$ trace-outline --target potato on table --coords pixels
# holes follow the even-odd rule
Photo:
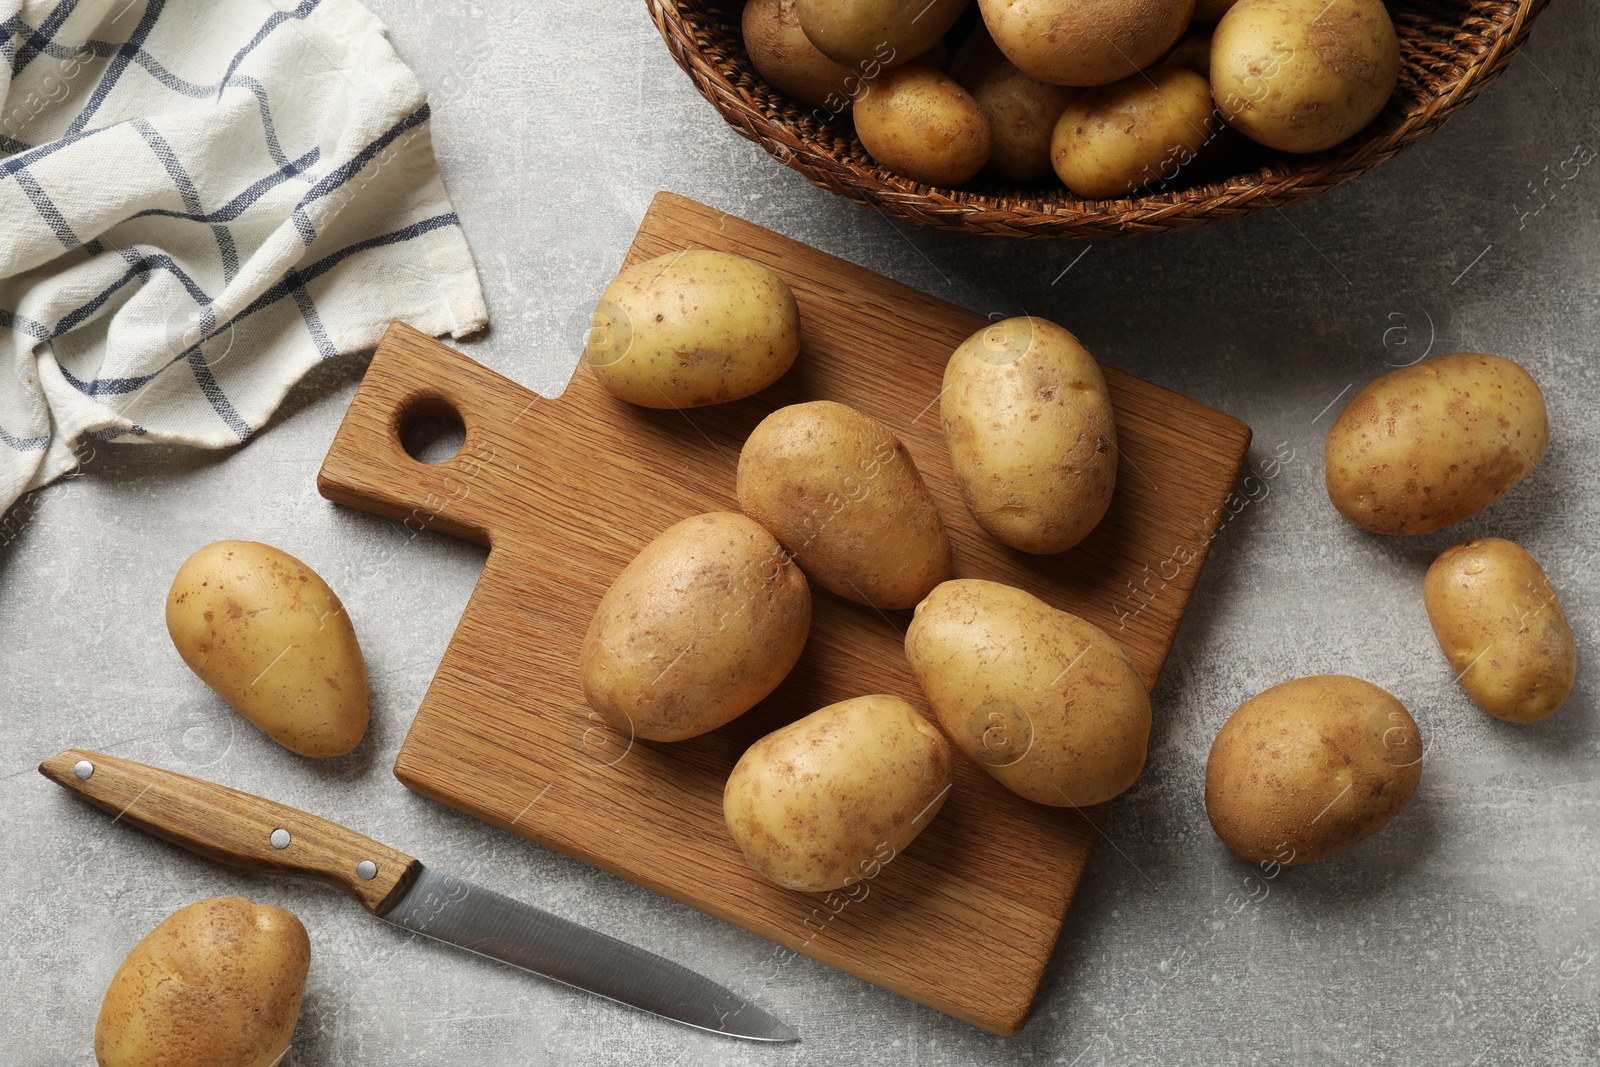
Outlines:
[[[590,706],[625,736],[660,741],[680,741],[722,726],[763,700],[791,671],[806,644],[811,617],[811,598],[805,578],[773,536],[751,518],[726,512],[700,515],[674,524],[648,544],[609,587],[584,638],[580,658],[581,685]]]
[[[1386,374],[1359,390],[1329,428],[1325,451],[1325,480],[1330,501],[1347,520],[1373,533],[1406,535],[1428,533],[1459,522],[1482,510],[1528,476],[1543,456],[1548,442],[1548,422],[1543,396],[1533,378],[1519,365],[1499,356],[1465,353],[1433,358]]]
[[[725,785],[724,812],[729,830],[752,868],[779,886],[806,892],[824,892],[873,878],[917,837],[941,809],[951,785],[951,760],[946,738],[905,700],[885,694],[854,698],[825,707],[758,740],[739,760]]]
[[[1077,545],[1107,512],[1115,487],[1118,463],[1117,440],[1110,398],[1099,365],[1068,330],[1040,317],[1017,317],[983,327],[956,349],[947,364],[940,401],[943,428],[962,495],[980,527],[1005,545],[1031,553],[1056,553]]]
[[[761,422],[746,440],[737,467],[737,494],[741,509],[771,532],[789,550],[809,579],[845,599],[887,610],[911,608],[950,573],[952,549],[932,497],[904,445],[885,425],[847,406],[830,400],[781,407]]]
[[[984,580],[957,580],[940,584],[917,609],[905,641],[907,661],[951,741],[1011,792],[1044,805],[1085,807],[1111,799],[1131,786],[1145,764],[1151,721],[1150,703],[1141,677],[1121,643],[1084,619],[1056,609],[1023,590]]]
[[[1326,675],[1294,679],[1269,688],[1238,707],[1214,739],[1206,769],[1205,806],[1214,831],[1229,848],[1246,859],[1289,865],[1311,862],[1350,847],[1386,826],[1410,801],[1420,780],[1423,752],[1417,725],[1401,702],[1378,686],[1350,676]]]
[[[621,400],[648,408],[689,408],[737,400],[764,389],[786,373],[800,352],[800,315],[791,289],[779,274],[765,266],[729,253],[691,249],[664,255],[628,268],[609,284],[597,304],[583,358],[602,385]]]
[[[1475,704],[1492,715],[1512,722],[1529,723],[1546,719],[1564,704],[1576,681],[1576,647],[1569,621],[1548,577],[1531,554],[1511,541],[1495,538],[1469,540],[1444,551],[1429,568],[1424,585],[1424,599],[1432,628],[1458,682]]]
[[[304,927],[290,911],[237,897],[206,899],[182,908],[155,927],[124,959],[105,994],[96,1025],[94,1047],[98,1067],[278,1067],[293,1037],[310,962],[310,943]]]
[[[289,554],[268,545],[244,541],[220,541],[195,552],[178,570],[166,600],[166,622],[173,644],[187,665],[244,717],[273,740],[301,756],[328,757],[346,754],[360,743],[369,723],[369,686],[365,664],[352,624],[338,597],[314,571]]]

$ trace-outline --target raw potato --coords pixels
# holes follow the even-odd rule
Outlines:
[[[737,465],[737,495],[741,509],[771,532],[790,551],[808,578],[845,599],[887,610],[911,608],[951,573],[951,547],[932,497],[904,446],[885,425],[845,405],[828,400],[782,407],[764,419],[748,437]]]
[[[945,731],[955,745],[1013,793],[1045,805],[1085,807],[1111,799],[1131,786],[1144,766],[1152,718],[1143,680],[1123,646],[1096,626],[1013,587],[978,579],[944,582],[918,607],[906,637],[906,658]]]
[[[871,81],[881,69],[903,65],[935,48],[965,8],[970,0],[796,0],[798,19],[806,35],[822,53],[838,63],[862,72]]]
[[[800,349],[799,312],[791,288],[774,270],[739,256],[709,250],[686,250],[664,255],[626,269],[608,285],[597,306],[583,357],[606,390],[625,401],[648,408],[686,408],[726,402],[749,396],[775,382],[791,367]]]
[[[1476,705],[1498,718],[1519,723],[1537,722],[1553,714],[1567,700],[1576,679],[1576,648],[1571,628],[1557,594],[1538,562],[1519,545],[1499,538],[1472,539],[1446,550],[1432,564],[1424,582],[1424,598],[1432,628],[1457,680]]]
[[[1395,89],[1401,64],[1395,29],[1382,0],[1240,0],[1225,13],[1215,31],[1211,56],[1211,87],[1218,107],[1228,123],[1259,143],[1287,152],[1310,153],[1333,147],[1367,126],[1383,109]]]
[[[104,997],[96,1025],[94,1048],[99,1067],[277,1067],[290,1043],[297,1021],[310,961],[310,943],[302,923],[289,911],[236,897],[200,900],[170,915],[135,946],[118,969]]]
[[[822,893],[874,877],[915,839],[941,809],[951,786],[951,758],[945,737],[904,699],[873,694],[827,706],[755,742],[738,761],[725,786],[724,813],[729,830],[749,864],[764,877],[786,889]]]
[[[850,68],[837,64],[817,50],[801,29],[796,11],[796,0],[749,0],[742,14],[742,32],[747,51],[758,72],[778,90],[811,104],[838,112],[848,110],[860,85],[857,73]]]
[[[1070,332],[1043,318],[1017,317],[985,327],[967,339],[952,355],[944,375],[940,411],[957,481],[969,509],[986,532],[1008,546],[1031,553],[1056,553],[1076,545],[1096,526],[1110,505],[1117,474],[1117,441],[1109,395],[1099,365]]]
[[[1077,89],[1043,83],[1022,73],[1004,56],[981,25],[974,29],[951,63],[950,75],[972,95],[990,124],[992,149],[987,169],[1008,181],[1027,182],[1051,173],[1050,140],[1057,118],[1077,94]]]
[[[166,603],[166,622],[172,641],[186,665],[266,736],[302,756],[329,757],[347,754],[360,743],[369,723],[369,684],[364,660],[349,618],[337,596],[317,574],[294,557],[272,546],[248,541],[220,541],[199,550],[182,565],[174,579]]]
[[[1210,92],[1205,79],[1187,67],[1160,64],[1128,79],[1083,93],[1069,105],[1059,119],[1052,136],[1052,162],[1057,175],[1075,194],[1092,199],[1117,198],[1149,185],[1171,183],[1210,140],[1217,129]]]
[[[1196,0],[978,0],[983,19],[997,45],[1018,68],[1035,79],[1055,84],[1084,87],[1102,85],[1130,77],[1155,63],[1181,36],[1189,24]]]
[[[811,618],[811,599],[806,580],[771,534],[744,515],[723,512],[700,515],[677,523],[650,542],[622,572],[604,595],[583,642],[580,658],[581,684],[589,705],[622,734],[649,740],[676,741],[702,734],[727,723],[765,698],[790,672],[805,646]]]
[[[1311,862],[1347,848],[1381,829],[1411,801],[1420,778],[1423,753],[1417,726],[1401,702],[1376,685],[1349,676],[1325,675],[1296,679],[1276,685],[1245,702],[1224,725],[1213,743],[1206,770],[1205,805],[1213,828],[1226,845],[1245,859],[1289,865]]]
[[[1359,390],[1329,428],[1325,450],[1325,480],[1330,500],[1345,518],[1370,532],[1395,535],[1428,533],[1459,522],[1485,508],[1529,475],[1543,456],[1548,442],[1548,421],[1543,397],[1533,378],[1516,363],[1497,356],[1465,353],[1438,357],[1384,375]]]
[[[855,128],[864,148],[878,164],[912,180],[935,186],[958,186],[975,176],[991,158],[992,138],[989,121],[975,99],[950,76],[933,67],[916,63],[882,74],[855,104]]]

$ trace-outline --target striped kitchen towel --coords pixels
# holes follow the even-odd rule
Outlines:
[[[25,492],[71,470],[79,437],[175,442],[214,448],[241,443],[261,428],[296,379],[320,360],[374,346],[389,323],[401,319],[433,335],[465,336],[486,326],[487,315],[474,262],[433,157],[425,90],[387,41],[385,26],[354,0],[0,0],[0,354],[10,365],[0,370],[0,513]]]

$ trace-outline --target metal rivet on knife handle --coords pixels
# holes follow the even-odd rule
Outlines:
[[[377,865],[371,860],[363,860],[357,865],[355,869],[357,877],[363,880],[370,880],[376,877],[378,869]]]
[[[80,780],[88,780],[95,770],[93,763],[88,760],[78,760],[73,767],[73,773],[75,777]]]
[[[270,836],[270,842],[274,848],[281,850],[288,847],[292,840],[291,835],[286,829],[278,828],[273,830]]]

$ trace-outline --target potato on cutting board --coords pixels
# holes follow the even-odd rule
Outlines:
[[[1056,553],[1075,546],[1097,525],[1111,503],[1118,467],[1117,439],[1110,399],[1099,365],[1070,332],[1046,319],[1019,316],[980,329],[955,350],[946,366],[940,403],[942,424],[961,494],[980,527],[1005,545],[1031,553]]]
[[[783,407],[763,420],[749,435],[739,457],[736,492],[742,511],[766,527],[792,554],[810,579],[845,599],[887,610],[911,608],[951,573],[951,546],[931,495],[905,447],[887,426],[848,406],[831,401],[817,401]]]
[[[723,725],[763,700],[790,672],[805,646],[811,619],[811,599],[807,581],[775,538],[751,518],[726,512],[700,515],[675,524],[646,545],[607,590],[585,635],[580,660],[581,683],[589,705],[626,737],[662,741],[685,740]]]
[[[1545,572],[1529,552],[1509,540],[1482,537],[1446,549],[1430,567],[1424,583],[1424,599],[1432,628],[1459,684],[1476,705],[1498,718],[1523,724],[1544,720],[1563,705],[1575,684],[1577,657],[1573,634],[1564,609]]]
[[[690,408],[733,401],[763,390],[787,372],[800,351],[800,319],[794,296],[785,280],[772,269],[731,253],[686,248],[627,268],[607,286],[596,307],[582,358],[606,390],[621,399],[643,407],[663,409]]]
[[[942,583],[919,605],[904,639],[907,659],[946,734],[963,752],[1009,790],[1029,800],[1054,807],[1087,807],[1110,799],[1130,787],[1144,766],[1151,723],[1150,703],[1142,679],[1123,646],[1098,627],[1014,587],[984,580],[959,580]]]
[[[283,908],[256,904],[242,897],[204,899],[181,909],[156,926],[125,958],[106,992],[96,1024],[94,1047],[99,1067],[274,1067],[281,1063],[294,1033],[310,961],[310,942],[298,917]]]
[[[724,789],[724,815],[730,831],[749,864],[765,877],[784,888],[821,893],[872,878],[917,837],[942,807],[951,785],[951,759],[946,738],[905,700],[885,694],[853,698],[825,707],[755,742],[738,761]]]
[[[178,570],[166,600],[166,623],[174,645],[186,664],[244,717],[278,743],[304,756],[328,757],[346,754],[360,743],[369,722],[369,688],[365,663],[351,622],[338,597],[314,571],[294,557],[272,546],[249,541],[220,541],[195,552]]]

